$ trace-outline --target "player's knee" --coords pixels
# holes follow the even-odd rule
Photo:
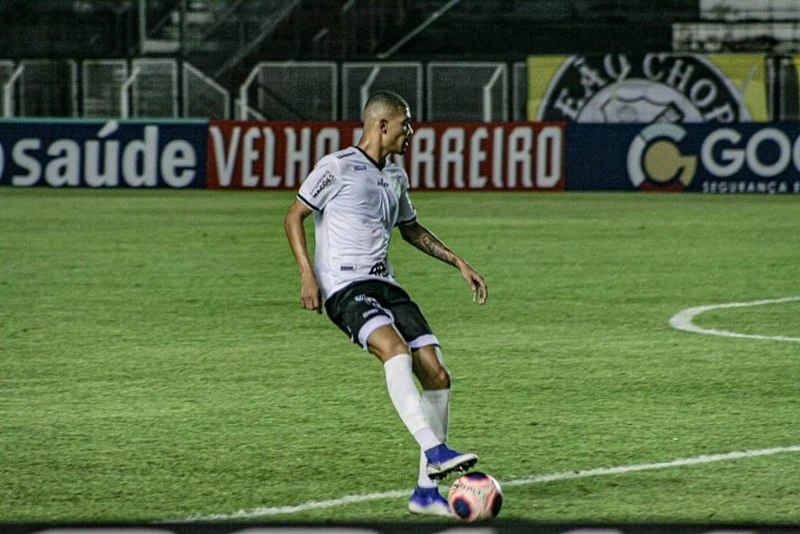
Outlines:
[[[369,351],[379,358],[384,363],[393,357],[402,354],[410,354],[410,350],[408,345],[393,325],[384,325],[374,330],[367,338],[367,343]]]
[[[450,375],[446,368],[440,366],[434,375],[433,382],[434,380],[434,389],[449,389],[451,385],[451,380]]]
[[[390,346],[388,354],[389,358],[390,357],[402,354],[406,354],[410,355],[410,350],[407,344],[403,342],[398,341]]]
[[[451,384],[449,372],[442,366],[438,366],[432,369],[428,369],[427,372],[418,377],[423,388],[427,390],[432,390],[449,389]]]
[[[371,345],[370,349],[380,360],[384,362],[397,355],[404,354],[411,354],[408,345],[401,341],[395,341],[397,342],[386,343],[379,345]]]

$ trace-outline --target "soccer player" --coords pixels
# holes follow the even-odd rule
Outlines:
[[[285,218],[285,230],[300,272],[300,300],[303,308],[321,313],[323,305],[331,321],[348,335],[352,341],[375,355],[383,365],[389,396],[402,421],[420,446],[421,454],[417,486],[409,500],[409,510],[415,514],[450,515],[446,499],[439,492],[436,482],[452,472],[469,470],[479,460],[474,453],[460,453],[446,447],[451,380],[442,358],[439,342],[419,308],[396,281],[387,254],[392,231],[396,226],[405,240],[427,254],[456,267],[469,284],[475,303],[484,304],[487,298],[487,287],[481,275],[420,223],[408,193],[409,182],[405,170],[386,159],[389,155],[406,153],[413,132],[409,105],[399,94],[383,90],[371,96],[364,108],[363,134],[357,146],[335,152],[322,158],[302,184]],[[315,256],[313,265],[308,252],[304,220],[314,213]],[[414,374],[421,385],[421,392],[415,387]]]

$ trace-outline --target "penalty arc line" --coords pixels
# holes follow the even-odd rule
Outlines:
[[[709,329],[697,326],[692,321],[696,316],[709,311],[718,309],[737,308],[800,301],[800,296],[793,296],[784,298],[710,305],[694,307],[685,309],[677,313],[670,319],[669,324],[675,329],[694,333],[734,338],[738,338],[792,342],[800,342],[800,337],[776,336],[772,336],[740,333],[723,330]]]
[[[788,446],[696,456],[660,462],[628,465],[624,466],[595,468],[581,471],[568,471],[501,481],[503,487],[521,486],[609,475],[614,475],[697,465],[702,465],[725,461],[769,456],[788,453],[800,453],[800,445]],[[307,502],[295,505],[257,508],[226,514],[199,515],[180,520],[180,522],[197,522],[255,518],[269,516],[298,513],[306,511],[324,509],[379,500],[408,497],[410,490],[395,490],[389,491],[357,495],[351,495],[325,500]]]

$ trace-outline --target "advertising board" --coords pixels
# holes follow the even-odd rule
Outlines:
[[[568,129],[568,190],[608,190],[687,191],[718,194],[753,193],[770,194],[785,193],[800,194],[800,122],[780,123],[690,124],[655,123],[646,125],[573,124]]]
[[[565,131],[563,123],[508,122],[504,123],[420,123],[413,126],[415,130],[408,152],[396,161],[408,171],[411,189],[438,190],[564,190],[565,176]],[[357,143],[361,135],[360,123],[212,121],[209,125],[208,146],[208,187],[218,189],[296,189],[316,162],[325,154]]]
[[[155,187],[188,188],[204,187],[206,164],[206,121],[163,122],[109,121],[6,121],[0,121],[0,185],[104,188],[115,187],[151,188]]]
[[[648,54],[621,54],[530,56],[527,61],[528,73],[528,119],[538,121],[559,120],[586,123],[632,123],[671,122],[675,123],[764,121],[768,119],[767,106],[766,56],[762,54],[707,54],[652,53]]]

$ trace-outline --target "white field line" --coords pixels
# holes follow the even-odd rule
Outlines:
[[[800,296],[792,296],[783,298],[745,302],[720,304],[701,306],[684,309],[672,317],[669,322],[670,326],[676,329],[694,333],[727,337],[739,338],[793,342],[800,342],[800,337],[772,336],[740,333],[723,330],[701,328],[691,321],[697,316],[708,311],[719,309],[747,307],[790,302],[796,301],[800,301]]]
[[[740,451],[683,458],[668,461],[620,466],[595,468],[581,471],[569,471],[501,481],[501,485],[505,487],[530,485],[608,475],[616,475],[637,472],[707,464],[718,462],[800,452],[800,445],[787,446],[745,451]],[[179,521],[183,522],[223,521],[237,519],[244,519],[295,513],[313,510],[324,509],[379,500],[407,498],[410,493],[410,489],[355,495],[350,495],[326,500],[312,501],[294,505],[271,507],[262,507],[234,512],[229,514],[196,515]]]

